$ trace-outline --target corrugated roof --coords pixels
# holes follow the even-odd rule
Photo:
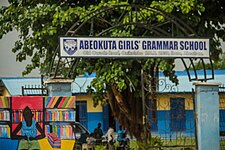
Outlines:
[[[74,82],[73,81],[71,86],[72,90],[72,93],[86,93],[87,91],[87,87],[89,86],[91,82],[94,78],[95,77],[77,77]]]
[[[2,81],[4,85],[7,89],[10,94],[10,95],[15,96],[22,95],[22,86],[33,87],[31,86],[35,87],[34,86],[38,87],[39,86],[40,88],[41,84],[41,78],[37,78],[39,77],[35,78],[1,78]]]
[[[186,71],[176,71],[176,75],[178,76],[179,83],[177,86],[164,76],[162,72],[160,72],[160,78],[159,76],[161,83],[160,81],[159,90],[161,92],[191,92],[193,87],[196,87],[192,84],[197,81],[194,81],[190,82]],[[72,84],[72,93],[86,93],[87,88],[90,84],[90,83],[94,78],[94,76],[89,77],[85,76],[86,77],[77,77],[73,83]],[[210,80],[206,82],[218,82],[225,85],[225,70],[215,70],[214,73],[214,80]],[[202,70],[197,70],[198,78],[203,79],[204,77],[204,71]],[[212,77],[211,70],[206,70],[207,75],[210,79]],[[194,71],[190,71],[190,73],[191,77],[195,77],[194,75]]]
[[[192,84],[197,81],[192,81],[190,82],[187,75],[186,71],[175,72],[178,77],[179,83],[176,87],[174,83],[173,83],[167,78],[166,78],[162,75],[161,74],[160,79],[164,80],[162,83],[163,85],[159,86],[159,91],[166,92],[173,92],[171,91],[178,92],[191,92],[193,87],[196,87]],[[206,82],[218,82],[222,84],[223,85],[225,85],[225,70],[215,70],[214,74],[214,78],[213,80],[209,80]],[[204,74],[202,70],[200,71],[198,71],[198,78],[202,79],[204,78]],[[193,77],[194,77],[194,72],[192,71],[190,75]],[[209,77],[212,74],[208,73]],[[164,85],[163,83],[165,81]],[[206,71],[209,72],[211,71]]]
[[[176,73],[178,77],[179,82],[179,86],[175,86],[169,79],[164,77],[162,73],[160,73],[160,77],[159,77],[162,82],[160,82],[159,91],[162,92],[191,92],[194,87],[193,83],[196,81],[190,82],[189,80],[186,71],[177,71]],[[36,77],[38,78],[0,78],[7,89],[12,96],[21,95],[22,95],[22,86],[36,86],[41,86],[41,78]],[[72,81],[71,88],[71,92],[75,94],[83,93],[87,93],[87,88],[95,77],[94,78],[95,74],[90,76],[86,75],[81,77],[77,77],[73,83]],[[210,80],[207,82],[218,82],[224,85],[225,85],[225,70],[215,70],[215,78],[214,80]],[[199,78],[203,78],[203,71],[198,71]],[[191,76],[193,76],[195,72],[191,72]]]

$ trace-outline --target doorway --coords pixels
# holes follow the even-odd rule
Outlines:
[[[80,122],[84,127],[88,128],[88,122],[87,107],[87,101],[77,101],[76,104],[76,122]]]

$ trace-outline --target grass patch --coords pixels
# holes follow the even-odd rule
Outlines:
[[[195,139],[191,138],[187,138],[173,139],[169,139],[163,140],[159,137],[152,137],[151,140],[147,141],[147,145],[146,146],[144,142],[139,142],[135,140],[130,140],[130,149],[133,150],[176,150],[196,150],[195,145]],[[102,145],[98,145],[94,148],[97,150],[105,150],[106,148],[106,146]],[[114,144],[116,148],[117,147],[119,146],[119,143],[117,142]],[[146,147],[151,146],[148,148]]]

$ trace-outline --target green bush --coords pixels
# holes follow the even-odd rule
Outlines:
[[[96,145],[95,148],[95,150],[105,150],[107,148],[103,145]]]
[[[144,150],[148,149],[155,150],[153,149],[157,150],[156,149],[158,150],[158,148],[145,148],[148,146],[155,146],[159,147],[163,145],[163,144],[162,140],[158,137],[152,137],[151,139],[147,141],[147,146],[145,142],[134,141],[130,141],[130,148],[133,149]]]

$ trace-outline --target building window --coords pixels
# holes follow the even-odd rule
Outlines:
[[[185,99],[183,98],[170,98],[170,127],[171,131],[184,131],[186,129],[186,125],[185,123],[186,119],[185,112]]]

